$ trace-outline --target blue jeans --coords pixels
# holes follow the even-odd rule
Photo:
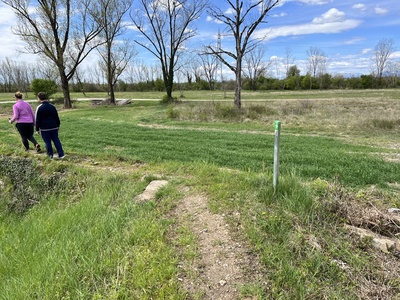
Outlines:
[[[52,142],[53,142],[58,154],[58,158],[64,156],[64,152],[60,141],[58,135],[58,129],[54,129],[54,130],[45,131],[41,131],[41,135],[46,147],[47,155],[52,158],[53,157],[53,153]]]

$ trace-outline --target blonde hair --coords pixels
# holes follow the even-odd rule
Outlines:
[[[23,94],[19,91],[18,90],[15,94],[15,98],[20,99],[22,99],[23,98]]]

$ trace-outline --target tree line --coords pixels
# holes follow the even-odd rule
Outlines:
[[[70,90],[88,92],[96,89],[108,91],[111,103],[115,103],[115,90],[161,90],[165,92],[167,101],[173,101],[172,92],[177,89],[224,89],[231,88],[235,91],[234,106],[241,108],[241,90],[245,88],[250,90],[265,89],[320,89],[341,87],[364,88],[397,86],[397,76],[389,83],[387,74],[389,58],[394,51],[394,40],[384,39],[376,46],[374,54],[374,70],[370,78],[366,75],[359,78],[341,78],[327,74],[327,58],[321,49],[312,46],[308,51],[308,69],[306,75],[301,76],[293,60],[290,49],[286,49],[283,65],[285,70],[285,78],[277,79],[270,75],[270,69],[277,66],[277,62],[263,60],[266,48],[260,43],[267,37],[254,37],[255,30],[267,21],[268,13],[283,0],[258,0],[254,1],[228,0],[217,1],[199,0],[40,0],[32,7],[30,1],[12,0],[0,0],[11,8],[18,18],[18,24],[12,30],[26,45],[26,51],[38,55],[41,59],[40,65],[24,68],[10,59],[0,62],[0,86],[3,91],[11,90],[14,85],[21,89],[29,90],[29,82],[38,77],[57,81],[63,94],[64,108],[71,108]],[[198,34],[194,23],[206,10],[216,23],[224,25],[224,31],[216,33],[218,40],[195,50],[189,48],[189,40]],[[156,67],[133,61],[139,50],[137,46],[153,55],[159,63]],[[93,51],[100,57],[99,63],[88,72],[80,67]],[[235,75],[228,79],[221,71],[223,66]],[[234,41],[235,48],[223,43],[230,38]],[[221,8],[221,4],[225,4],[230,8],[229,13]],[[136,30],[126,34],[131,26]]]

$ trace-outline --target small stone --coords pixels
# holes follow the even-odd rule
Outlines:
[[[219,282],[220,286],[224,286],[228,283],[224,280],[220,280]]]

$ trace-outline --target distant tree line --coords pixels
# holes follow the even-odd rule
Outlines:
[[[349,77],[324,73],[314,77],[309,73],[300,76],[300,71],[296,65],[292,65],[288,70],[285,78],[278,79],[268,75],[268,69],[264,67],[258,67],[263,70],[252,76],[247,75],[242,77],[242,89],[247,90],[316,90],[339,89],[368,89],[391,88],[400,88],[399,70],[385,73],[379,78],[373,74]],[[32,81],[38,78],[44,78],[48,80],[53,80],[57,77],[55,72],[43,67],[37,69],[36,65],[23,64],[7,58],[0,62],[0,93],[13,93],[19,89],[29,94],[32,90]],[[201,60],[196,64],[192,57],[192,65],[181,69],[181,81],[173,83],[173,91],[198,90],[235,90],[235,80],[222,80],[215,70],[210,70]],[[154,67],[137,64],[141,67],[133,70],[127,70],[128,76],[118,80],[115,85],[115,90],[119,92],[143,92],[154,91],[165,92],[165,85],[159,71]],[[108,92],[109,88],[108,83],[103,78],[99,70],[92,72],[92,77],[88,79],[75,76],[70,85],[71,91],[84,93],[89,92]],[[201,65],[206,70],[199,70]]]
[[[175,1],[153,0],[68,0],[62,1],[42,0],[32,5],[29,1],[11,0],[0,0],[11,8],[19,20],[13,31],[26,45],[26,52],[38,55],[39,61],[35,66],[6,59],[0,62],[0,92],[13,92],[17,90],[31,91],[32,80],[39,78],[56,82],[63,94],[64,108],[71,108],[70,91],[86,93],[96,91],[108,92],[110,103],[115,103],[115,91],[164,91],[168,102],[173,101],[172,92],[179,90],[234,90],[234,105],[241,109],[241,90],[306,90],[340,88],[385,88],[398,86],[399,63],[390,61],[391,54],[395,51],[393,39],[382,39],[375,48],[371,75],[350,78],[330,75],[327,70],[329,61],[322,49],[312,47],[307,51],[308,63],[306,75],[301,75],[288,47],[283,60],[276,59],[265,61],[266,46],[262,43],[267,37],[254,34],[260,25],[265,23],[270,11],[279,5],[283,0],[230,1],[188,0]],[[198,34],[194,24],[206,10],[215,23],[224,25],[218,29],[218,41],[211,39],[211,43],[192,50],[188,41]],[[137,51],[135,45],[149,53],[159,63],[156,67],[134,61]],[[89,67],[83,63],[91,53],[97,53],[99,58],[95,66]],[[231,7],[228,11],[222,9],[222,3]],[[233,41],[236,47],[231,47],[226,41]],[[127,35],[128,28],[136,29]]]

